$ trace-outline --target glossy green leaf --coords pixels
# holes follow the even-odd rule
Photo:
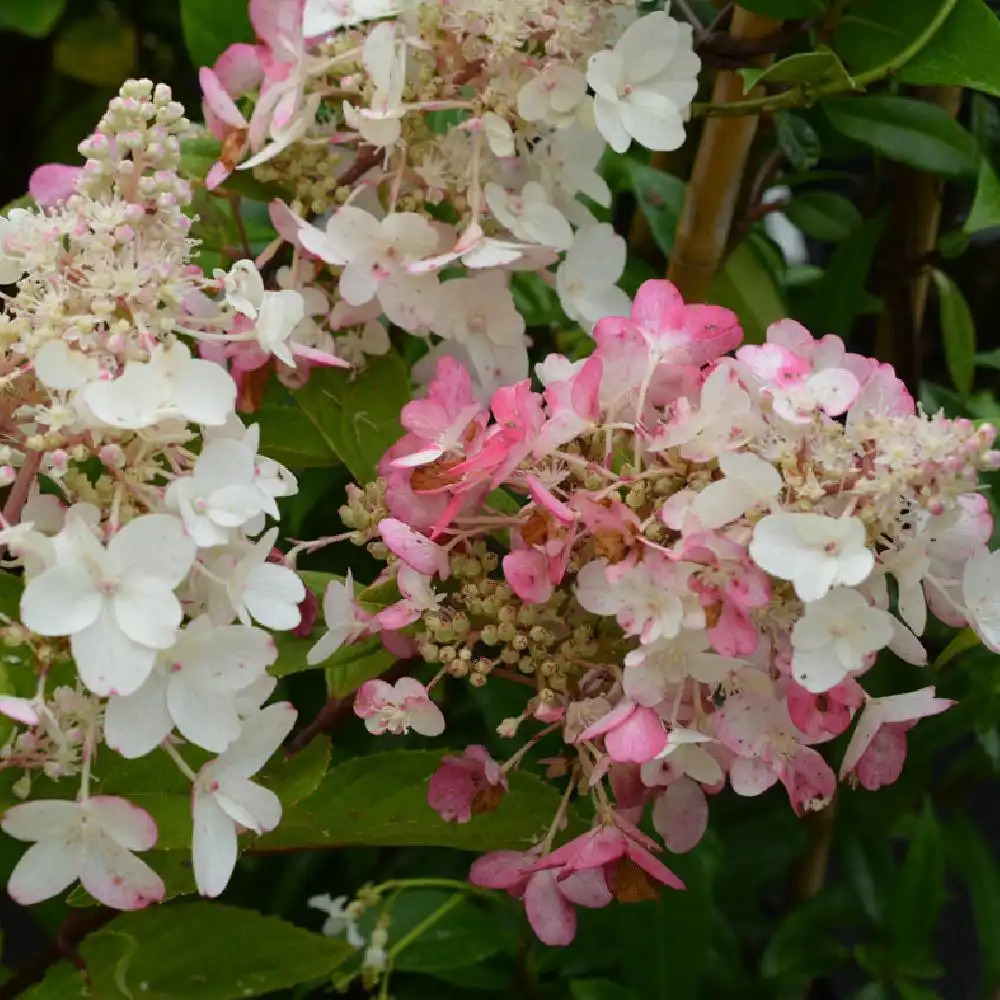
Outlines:
[[[964,882],[970,894],[976,926],[984,992],[996,991],[1000,984],[1000,949],[996,946],[1000,939],[1000,860],[995,849],[967,817],[957,813],[945,828],[945,843],[949,865]]]
[[[261,772],[259,782],[277,794],[284,808],[289,808],[313,793],[319,785],[329,766],[331,753],[329,737],[321,736],[314,739],[299,752],[291,755],[277,755]]]
[[[980,169],[974,201],[962,230],[963,234],[972,234],[985,229],[1000,227],[1000,179],[991,163],[985,156],[980,165]]]
[[[182,30],[186,46],[194,66],[212,66],[218,57],[231,43],[255,41],[255,35],[249,19],[247,3],[243,0],[180,0]]]
[[[19,1000],[88,1000],[90,993],[82,973],[68,961],[64,960],[57,963],[48,970],[43,980],[19,995]]]
[[[722,269],[713,279],[707,298],[709,302],[732,309],[739,318],[744,328],[744,343],[763,343],[768,324],[788,315],[788,309],[774,272],[761,251],[752,239],[744,242],[730,254]]]
[[[391,915],[389,950],[421,925],[427,923],[426,929],[397,953],[393,960],[394,970],[433,974],[475,965],[503,951],[513,954],[517,944],[516,924],[503,922],[496,906],[487,901],[465,895],[456,900],[454,893],[431,889],[415,889],[403,892],[388,909]]]
[[[786,985],[802,984],[830,971],[847,958],[848,950],[836,937],[836,932],[856,919],[856,904],[849,893],[840,886],[826,889],[819,895],[793,908],[782,920],[769,942],[761,958],[761,972],[767,980]]]
[[[66,7],[68,0],[4,0],[0,5],[0,30],[9,30],[35,38],[44,37],[53,29]]]
[[[118,18],[112,9],[111,13],[71,22],[56,37],[53,48],[53,65],[56,70],[76,80],[96,86],[116,86],[133,73],[136,56],[136,32],[134,26]]]
[[[446,824],[426,803],[427,782],[446,751],[400,750],[379,753],[348,761],[330,770],[315,793],[287,813],[278,829],[260,839],[254,847],[262,850],[292,847],[321,847],[355,845],[384,846],[440,846],[482,851],[506,848],[525,848],[536,833],[552,820],[559,803],[559,793],[554,786],[526,772],[511,775],[511,789],[495,811],[478,815],[466,824]]]
[[[780,19],[806,19],[821,16],[826,10],[828,5],[826,0],[741,0],[741,6],[756,13]]]
[[[294,394],[300,408],[329,446],[359,482],[366,483],[376,478],[376,466],[386,450],[404,434],[399,421],[400,411],[410,397],[409,373],[401,358],[393,352],[371,360],[358,375],[327,367],[314,369],[307,384]]]
[[[155,908],[115,918],[106,928],[87,937],[79,947],[100,1000],[109,997],[144,998],[148,1000],[241,1000],[286,988],[327,975],[353,951],[343,940],[312,933],[270,916],[217,903],[193,902]]]
[[[996,58],[1000,47],[1000,25],[996,15],[983,0],[961,0],[936,34],[898,73],[903,82],[915,84],[941,84],[968,87],[1000,96],[1000,61]],[[853,0],[841,21],[835,39],[835,47],[851,71],[857,73],[879,66],[902,52],[918,37],[941,6],[941,0],[907,0],[903,3],[884,0]]]
[[[764,82],[797,85],[835,84],[842,89],[852,89],[854,84],[838,55],[828,48],[821,46],[816,51],[793,54],[764,68],[745,68],[738,71],[744,81],[744,90],[747,94],[755,86]]]
[[[808,236],[827,242],[841,242],[863,223],[861,213],[851,201],[832,192],[815,190],[795,195],[783,210],[789,220]]]
[[[904,163],[924,171],[958,177],[975,175],[979,168],[979,153],[974,138],[942,108],[929,102],[892,95],[833,98],[823,102],[822,106],[831,123],[843,134],[870,147],[888,159]]]
[[[916,822],[907,852],[890,889],[886,910],[886,926],[889,948],[896,964],[900,966],[923,963],[930,952],[937,920],[944,897],[944,845],[941,827],[928,801]]]
[[[571,1000],[640,1000],[640,994],[628,989],[609,979],[572,979],[569,983]]]
[[[654,240],[662,252],[668,256],[672,251],[677,223],[683,206],[685,185],[681,179],[671,174],[643,164],[628,161],[629,178],[640,209],[645,217]]]
[[[787,112],[779,112],[774,114],[774,121],[778,145],[795,171],[806,172],[818,163],[821,153],[820,141],[813,127],[801,116]]]
[[[812,290],[802,322],[815,331],[832,332],[846,337],[865,302],[864,291],[875,252],[885,224],[884,213],[868,219],[840,244],[830,260],[822,278]]]
[[[935,269],[933,275],[938,294],[940,310],[940,319],[946,364],[953,383],[961,396],[968,396],[971,391],[975,372],[976,332],[970,309],[960,289],[945,273]]]

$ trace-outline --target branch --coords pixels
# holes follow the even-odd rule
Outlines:
[[[41,465],[42,455],[41,451],[28,451],[5,503],[1,516],[5,525],[10,525],[19,522],[22,510],[27,500],[30,490],[36,479]]]
[[[73,910],[58,929],[52,943],[18,970],[14,975],[0,986],[0,1000],[13,1000],[45,977],[49,969],[63,959],[68,960],[81,971],[85,971],[85,966],[76,949],[86,936],[98,930],[119,914],[116,911],[103,905],[83,910]]]
[[[943,181],[939,176],[898,164],[893,167],[891,183],[892,198],[890,221],[882,243],[887,255],[895,264],[885,272],[885,306],[879,324],[876,349],[878,357],[893,364],[902,380],[912,392],[916,393],[921,377],[923,349],[921,338],[932,266],[935,261],[940,224]],[[936,103],[954,117],[960,109],[963,91],[961,87],[942,87],[921,88],[916,94]]]
[[[710,119],[704,127],[678,226],[667,277],[676,284],[684,298],[691,301],[703,301],[725,252],[748,158],[758,124],[757,116],[745,116],[738,119]],[[773,34],[780,22],[751,13],[736,6],[729,34],[736,39],[756,39]],[[717,75],[712,97],[713,104],[724,106],[743,91],[743,79],[734,72],[722,71]]]
[[[731,100],[721,101],[714,98],[711,103],[696,103],[692,105],[692,116],[728,117],[753,115],[779,110],[806,107],[823,97],[855,92],[893,75],[914,58],[933,38],[957,4],[959,0],[944,0],[936,14],[916,39],[886,62],[872,69],[856,75],[847,83],[837,80],[817,85],[802,84],[778,93],[745,100]]]

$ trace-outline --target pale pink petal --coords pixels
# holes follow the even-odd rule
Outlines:
[[[161,901],[165,894],[165,887],[161,878],[145,863],[108,837],[97,837],[88,843],[80,873],[81,884],[97,900],[114,909],[129,911],[143,908],[151,903]]]
[[[777,783],[778,777],[773,768],[764,761],[754,758],[739,758],[732,762],[729,773],[730,782],[734,791],[738,796],[753,797],[761,794]]]
[[[543,604],[551,597],[554,588],[549,576],[548,560],[544,554],[535,549],[524,548],[508,553],[503,559],[503,570],[505,579],[515,594],[528,604]]]
[[[881,727],[855,766],[854,771],[861,786],[870,791],[875,791],[896,781],[902,772],[907,752],[906,726],[898,724],[890,724]]]
[[[558,880],[558,888],[562,895],[571,903],[588,908],[601,908],[611,903],[614,897],[607,884],[607,879],[603,867],[576,871],[564,878]]]
[[[666,746],[667,736],[662,722],[656,711],[648,707],[638,706],[627,720],[607,733],[605,737],[605,747],[612,760],[621,763],[643,763],[656,757]]]
[[[652,810],[653,826],[663,839],[668,850],[675,853],[684,853],[694,848],[700,841],[707,827],[709,811],[705,794],[697,783],[686,777],[670,785],[657,797]]]
[[[685,888],[683,881],[674,873],[651,854],[629,840],[626,849],[627,856],[650,876],[666,886],[680,890]]]
[[[28,187],[29,193],[35,202],[42,208],[49,208],[66,199],[75,192],[76,181],[83,175],[83,168],[59,163],[43,164],[35,169],[29,178]]]
[[[571,943],[575,935],[577,920],[575,910],[560,892],[557,886],[555,873],[551,871],[540,871],[532,875],[525,890],[524,899],[525,908],[528,920],[540,941],[551,946],[565,946]]]
[[[469,880],[472,884],[485,888],[510,890],[516,895],[520,895],[536,860],[533,856],[514,851],[496,851],[484,855],[473,862],[469,874]]]
[[[382,540],[391,551],[413,569],[428,576],[436,576],[447,580],[450,570],[449,557],[445,550],[425,536],[415,531],[403,522],[393,518],[386,518],[379,523],[379,530]]]

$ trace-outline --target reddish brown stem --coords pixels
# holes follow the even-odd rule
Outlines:
[[[2,517],[5,524],[10,525],[18,522],[32,486],[36,479],[39,471],[42,459],[42,452],[28,451],[3,508]]]

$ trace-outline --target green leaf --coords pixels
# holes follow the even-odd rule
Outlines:
[[[0,30],[9,30],[35,38],[42,38],[51,31],[66,8],[68,0],[4,0],[0,7]]]
[[[634,192],[640,209],[645,217],[655,242],[665,256],[669,256],[673,248],[676,226],[684,203],[685,185],[680,178],[650,166],[629,160],[627,166],[632,188]]]
[[[934,37],[900,70],[899,77],[903,82],[915,84],[939,84],[969,87],[1000,97],[1000,61],[995,57],[1000,45],[1000,25],[996,16],[983,0],[960,0]],[[907,0],[903,2],[887,2],[883,0],[853,0],[838,29],[835,39],[835,47],[851,71],[857,73],[874,68],[897,55],[916,39],[941,7],[941,0]]]
[[[730,308],[737,314],[744,328],[744,343],[763,343],[768,324],[788,315],[788,309],[774,273],[752,239],[741,244],[730,254],[723,267],[713,280],[706,301]]]
[[[513,924],[506,926],[498,920],[497,906],[484,905],[484,901],[464,895],[456,903],[454,894],[440,890],[415,890],[404,891],[389,908],[391,919],[388,950],[392,951],[394,945],[438,911],[447,906],[448,910],[417,937],[398,952],[393,960],[394,970],[433,974],[478,964],[502,951],[512,953],[516,950],[517,934]]]
[[[286,988],[327,975],[353,952],[346,942],[305,931],[279,919],[216,903],[192,902],[154,908],[116,918],[106,928],[87,937],[79,947],[99,999],[124,997],[148,1000],[241,1000]]]
[[[331,697],[343,697],[355,691],[368,680],[378,677],[384,673],[398,661],[398,657],[383,646],[378,638],[357,644],[350,647],[343,647],[329,660],[324,663],[327,689]],[[348,655],[347,650],[354,650],[353,655]]]
[[[641,995],[608,979],[572,979],[569,983],[571,1000],[639,1000]]]
[[[862,222],[862,217],[856,206],[846,198],[828,191],[812,190],[796,195],[783,210],[788,219],[807,235],[821,241],[839,242],[847,238]]]
[[[962,232],[968,235],[987,229],[1000,226],[1000,179],[988,159],[984,157],[981,163],[975,198],[963,228]]]
[[[527,327],[550,327],[565,322],[565,317],[561,307],[557,293],[536,274],[525,272],[515,272],[511,281],[511,291],[514,298],[516,307],[524,318]]]
[[[834,98],[823,102],[822,106],[831,123],[843,134],[870,147],[890,160],[901,162],[923,171],[958,177],[975,175],[979,168],[979,152],[974,138],[942,108],[929,102],[892,95]]]
[[[376,466],[383,455],[403,434],[399,419],[400,411],[410,397],[409,373],[401,358],[393,352],[369,362],[361,372],[353,376],[341,370],[326,368],[313,369],[308,383],[294,394],[303,412],[329,446],[360,483],[372,481],[376,476]]]
[[[710,958],[714,916],[712,881],[721,852],[715,839],[710,834],[693,852],[666,858],[666,863],[685,883],[684,891],[661,890],[657,900],[623,906],[613,915],[614,945],[619,961],[621,983],[642,998],[684,998],[711,995],[702,989]]]
[[[780,19],[806,19],[821,16],[827,9],[827,0],[740,0],[740,6],[756,13]]]
[[[830,49],[820,45],[816,51],[793,54],[764,68],[745,68],[737,71],[744,80],[744,92],[748,93],[755,86],[764,82],[800,85],[836,83],[840,89],[854,89],[855,85],[839,57]]]
[[[56,70],[74,79],[96,86],[115,86],[133,73],[136,55],[136,28],[111,13],[96,16],[73,22],[58,34],[54,43],[52,61]]]
[[[944,897],[944,846],[941,827],[928,801],[919,817],[904,861],[890,888],[886,906],[886,926],[889,948],[897,967],[924,963],[930,951],[939,913]]]
[[[260,453],[294,469],[300,469],[320,467],[333,467],[341,464],[336,454],[318,428],[303,411],[293,395],[278,383],[276,379],[272,379],[268,384],[260,407],[254,417],[261,430]]]
[[[997,853],[967,817],[957,813],[945,829],[945,843],[949,866],[966,882],[971,898],[979,946],[979,954],[983,976],[984,993],[994,992],[1000,985],[1000,950],[996,947],[1000,938],[1000,871]]]
[[[835,932],[856,918],[856,906],[849,892],[842,887],[832,887],[791,910],[779,924],[761,958],[761,972],[766,979],[786,985],[798,985],[829,972],[846,959],[848,953],[846,947],[835,938]]]
[[[284,808],[289,808],[313,793],[319,785],[329,766],[331,751],[329,737],[320,737],[313,740],[299,752],[289,756],[280,756],[271,761],[261,774],[260,782],[279,796]]]
[[[465,824],[446,824],[426,803],[426,783],[447,751],[399,750],[352,759],[330,770],[315,793],[287,813],[278,829],[257,841],[254,848],[263,850],[293,847],[321,847],[355,845],[384,846],[438,846],[482,851],[506,848],[524,848],[553,818],[560,802],[557,788],[528,773],[511,774],[511,789],[496,811],[482,814]]]
[[[885,214],[881,213],[866,220],[849,237],[841,243],[831,258],[822,278],[813,288],[808,301],[808,309],[802,319],[811,329],[822,330],[844,336],[848,334],[865,301],[864,290],[873,258],[885,224]]]
[[[774,123],[778,145],[795,171],[804,172],[809,170],[818,163],[821,153],[820,141],[814,129],[803,117],[787,112],[779,112],[774,114]]]
[[[247,3],[243,0],[180,0],[182,30],[186,47],[193,63],[196,67],[213,65],[220,54],[232,43],[255,41],[255,34],[249,19]]]
[[[968,396],[972,389],[975,367],[976,343],[976,333],[973,319],[968,305],[958,286],[944,273],[936,269],[932,273],[937,288],[940,306],[940,319],[946,363],[953,383],[961,396]]]

